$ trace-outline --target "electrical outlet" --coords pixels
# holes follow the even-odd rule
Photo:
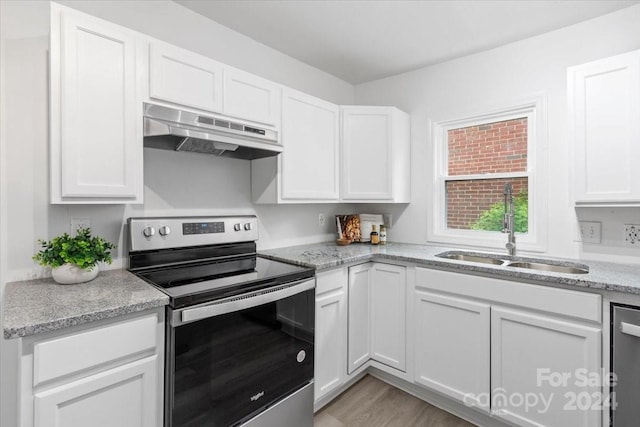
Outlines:
[[[640,224],[624,224],[624,237],[626,246],[635,247],[640,247]]]
[[[325,214],[321,213],[319,213],[318,216],[318,223],[320,227],[324,227],[326,222],[326,219]]]
[[[91,222],[90,218],[72,218],[70,222],[70,234],[75,237],[77,229],[80,228],[90,228],[91,226]]]
[[[601,222],[579,221],[580,236],[582,243],[601,243]]]

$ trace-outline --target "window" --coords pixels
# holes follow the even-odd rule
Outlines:
[[[543,167],[535,161],[544,143],[539,139],[541,122],[540,113],[542,102],[536,101],[526,105],[480,116],[459,120],[438,123],[434,127],[434,163],[435,177],[433,185],[434,202],[429,235],[429,241],[487,247],[503,247],[507,237],[501,234],[504,209],[504,189],[506,183],[512,183],[516,215],[517,247],[532,250],[542,250],[544,213],[541,208],[544,199],[536,189],[541,187]]]

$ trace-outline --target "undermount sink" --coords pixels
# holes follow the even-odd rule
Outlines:
[[[493,258],[489,256],[477,255],[466,254],[453,252],[446,252],[441,254],[435,255],[438,257],[463,261],[482,263],[497,265],[504,265],[505,261],[497,258]]]
[[[449,251],[443,253],[437,254],[436,257],[444,258],[454,260],[471,262],[476,263],[489,264],[497,266],[503,266],[509,268],[519,268],[542,271],[571,274],[587,274],[589,271],[589,267],[582,264],[578,264],[547,262],[539,260],[525,259],[511,259],[507,255],[493,254],[468,253],[457,251]]]
[[[573,266],[569,265],[562,265],[545,263],[537,262],[523,262],[515,261],[505,264],[509,267],[523,268],[528,269],[545,271],[561,273],[576,274],[587,274],[589,271],[588,266],[577,265]]]

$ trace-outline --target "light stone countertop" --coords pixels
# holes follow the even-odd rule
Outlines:
[[[316,268],[318,272],[345,264],[378,260],[400,261],[465,273],[489,275],[499,278],[533,281],[551,285],[561,284],[578,288],[588,288],[634,294],[640,294],[640,265],[619,264],[591,261],[583,262],[572,260],[561,260],[548,258],[524,257],[511,257],[499,253],[501,259],[536,261],[551,261],[557,264],[586,264],[589,268],[589,274],[571,274],[551,272],[446,259],[434,256],[443,252],[452,251],[457,252],[461,250],[438,246],[414,244],[392,243],[382,246],[355,243],[347,246],[339,246],[332,242],[288,247],[259,251],[260,255],[273,259]],[[461,252],[485,253],[480,251],[468,250]]]
[[[43,279],[8,283],[5,290],[4,301],[4,335],[6,339],[22,337],[104,319],[112,318],[126,314],[164,306],[169,302],[168,296],[126,270],[109,270],[100,272],[97,278],[89,282],[73,285],[58,285],[51,279]]]

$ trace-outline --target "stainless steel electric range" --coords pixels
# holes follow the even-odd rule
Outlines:
[[[313,425],[313,398],[315,269],[274,261],[257,255],[258,224],[256,216],[235,216],[231,217],[186,217],[132,218],[128,219],[129,241],[129,270],[167,294],[171,298],[166,310],[165,426],[220,426],[301,427]]]

